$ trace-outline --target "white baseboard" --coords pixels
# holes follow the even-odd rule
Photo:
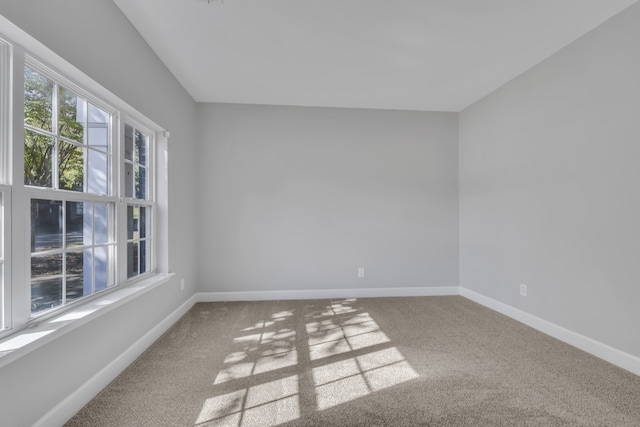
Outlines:
[[[617,349],[608,345],[572,331],[540,318],[508,305],[460,286],[459,291],[460,295],[520,322],[537,330],[575,347],[637,375],[640,375],[640,358]]]
[[[398,297],[415,296],[430,296],[459,295],[459,289],[456,285],[446,287],[418,287],[384,288],[341,289],[307,290],[252,291],[228,292],[208,292],[196,293],[197,302],[240,301],[294,300],[317,299],[348,298]]]
[[[195,294],[162,321],[138,340],[130,347],[71,394],[50,410],[34,424],[34,427],[40,427],[59,426],[65,423],[91,400],[132,363],[154,342],[186,313],[196,302]]]

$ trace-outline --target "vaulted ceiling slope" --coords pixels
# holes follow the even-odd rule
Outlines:
[[[152,48],[196,101],[263,104],[441,111],[459,111],[488,94],[631,5],[638,0],[265,0],[114,0]]]

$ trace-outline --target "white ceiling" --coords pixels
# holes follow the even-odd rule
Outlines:
[[[289,105],[448,111],[459,111],[483,97],[637,1],[630,0],[223,0],[162,0],[114,0],[152,48],[196,101]]]

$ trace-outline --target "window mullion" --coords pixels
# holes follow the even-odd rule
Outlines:
[[[117,143],[113,145],[117,151],[113,157],[117,172],[117,179],[115,184],[118,197],[118,202],[116,206],[116,251],[117,263],[116,278],[119,283],[126,283],[127,279],[127,250],[128,246],[127,233],[127,203],[124,198],[125,194],[125,169],[123,160],[125,156],[125,122],[121,116],[116,114],[115,118],[117,122],[114,126],[114,134],[118,134]]]
[[[90,244],[92,267],[91,265],[92,270],[91,281],[92,281],[91,286],[91,292],[94,293],[96,286],[95,287],[96,280],[95,273],[96,261],[95,256],[96,258],[96,250],[95,252],[96,244],[95,228],[96,218],[96,211],[95,204],[92,204],[92,220],[91,239]]]
[[[84,104],[85,110],[83,120],[83,182],[83,191],[88,193],[89,189],[89,178],[90,174],[89,167],[89,106],[88,102]],[[93,293],[93,286],[92,291]]]
[[[54,143],[52,161],[51,169],[52,171],[52,189],[59,189],[59,176],[58,169],[59,161],[58,157],[59,153],[59,147],[60,141],[58,133],[59,126],[58,125],[58,91],[58,83],[54,82],[52,97],[52,132],[55,136],[54,137]]]
[[[11,119],[9,102],[10,98],[10,77],[11,73],[9,69],[10,61],[9,53],[10,49],[9,45],[0,40],[0,335],[10,326],[10,287],[10,252],[9,248],[10,230],[9,220],[10,216],[10,187],[5,185],[10,179],[10,168],[11,164],[10,157],[10,119]]]
[[[11,183],[13,184],[11,200],[11,228],[12,232],[10,248],[13,261],[11,267],[11,323],[10,327],[14,328],[27,322],[30,316],[30,288],[29,284],[30,270],[30,248],[28,244],[30,237],[30,204],[24,186],[24,83],[25,52],[21,47],[13,45],[11,99],[11,144],[12,174]]]
[[[0,183],[5,184],[10,184],[12,167],[11,156],[12,151],[11,146],[11,132],[12,108],[11,101],[12,99],[11,72],[10,68],[11,64],[11,54],[12,50],[11,46],[0,40],[0,142],[0,162],[2,163],[0,171]]]
[[[3,244],[2,263],[2,277],[0,277],[0,291],[1,295],[0,300],[1,307],[0,308],[0,333],[11,328],[12,324],[11,320],[12,294],[11,278],[12,264],[12,255],[9,243],[11,239],[11,188],[7,186],[0,186],[2,192],[1,207],[2,211],[0,216],[2,221],[0,225],[2,228],[2,236],[3,240],[0,244]]]
[[[62,235],[62,272],[61,270],[62,278],[61,303],[62,306],[66,305],[67,285],[67,223],[66,219],[67,215],[67,201],[62,201],[61,205],[62,211],[61,215]]]

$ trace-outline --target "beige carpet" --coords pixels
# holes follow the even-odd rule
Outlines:
[[[344,300],[211,303],[199,303],[108,387],[68,422],[67,426],[274,426],[550,426],[573,425],[598,426],[640,426],[640,378],[461,297],[419,297]]]

